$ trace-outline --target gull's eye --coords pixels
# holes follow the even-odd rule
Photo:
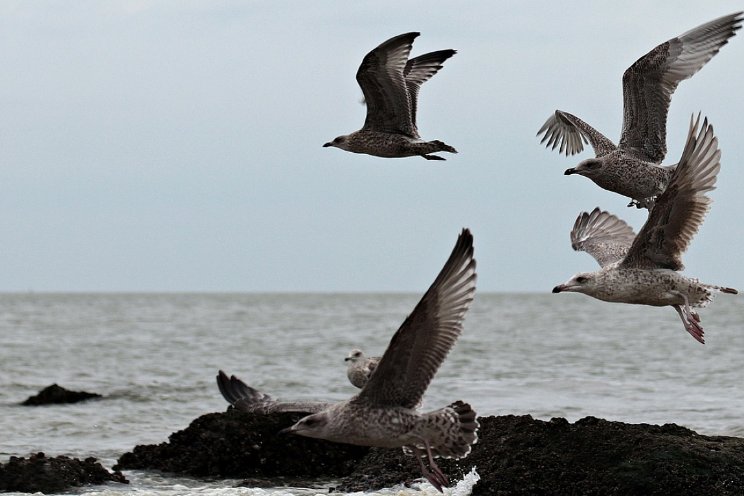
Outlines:
[[[576,278],[576,282],[580,284],[581,284],[585,283],[588,279],[587,277],[583,276],[579,276]]]
[[[591,161],[587,163],[587,167],[590,169],[596,169],[600,167],[601,166],[601,162],[597,161]]]

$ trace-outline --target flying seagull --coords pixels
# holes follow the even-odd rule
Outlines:
[[[590,213],[579,214],[571,233],[573,250],[588,252],[602,266],[600,271],[578,274],[553,289],[553,293],[570,291],[582,293],[604,301],[659,306],[672,306],[678,313],[686,330],[698,341],[705,344],[699,315],[692,308],[706,306],[717,292],[737,294],[735,289],[702,283],[679,273],[683,268],[681,256],[697,231],[710,207],[711,199],[704,194],[715,189],[716,177],[720,168],[718,142],[706,118],[697,137],[700,115],[691,123],[687,141],[679,163],[666,189],[658,198],[639,234],[635,235],[631,227],[615,216],[596,208]]]
[[[591,143],[597,157],[582,161],[576,167],[565,170],[565,175],[576,174],[586,176],[602,188],[631,198],[630,206],[635,205],[639,208],[651,208],[654,198],[662,192],[670,181],[675,165],[660,166],[666,154],[666,131],[667,115],[671,97],[680,82],[693,76],[722,48],[741,26],[742,11],[713,20],[659,45],[638,60],[625,71],[622,82],[624,106],[622,135],[618,146],[580,118],[557,109],[536,134],[544,133],[541,143],[568,155],[572,155],[583,151],[583,143]]]
[[[396,36],[384,42],[365,56],[357,72],[356,78],[363,92],[367,108],[366,119],[363,128],[348,135],[340,136],[322,146],[327,147],[336,147],[347,151],[389,158],[419,156],[429,160],[446,160],[432,153],[443,151],[457,153],[454,148],[440,141],[422,141],[417,128],[416,116],[418,93],[421,86],[442,68],[442,63],[457,52],[450,49],[433,52],[409,59],[413,41],[421,33],[411,32]]]
[[[362,351],[354,348],[344,360],[348,362],[347,372],[347,376],[352,385],[360,389],[364,387],[368,381],[378,364],[381,357],[366,357]]]
[[[464,316],[474,297],[476,277],[471,232],[464,228],[446,264],[429,289],[392,338],[374,373],[359,393],[348,400],[337,403],[322,411],[306,417],[283,431],[342,443],[389,448],[402,447],[418,459],[423,476],[440,491],[449,482],[434,460],[435,456],[461,458],[467,456],[477,439],[476,415],[469,404],[459,401],[433,412],[419,413],[416,409],[431,380],[461,333]],[[421,460],[426,455],[430,469]]]

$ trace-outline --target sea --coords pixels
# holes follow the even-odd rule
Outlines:
[[[107,469],[135,445],[160,443],[204,413],[224,411],[227,406],[214,381],[219,369],[238,376],[248,384],[283,400],[344,400],[357,391],[346,379],[344,359],[352,348],[359,348],[369,355],[381,355],[396,329],[420,298],[420,294],[23,294],[0,294],[0,462],[42,451],[50,456],[97,457]],[[422,408],[435,409],[460,398],[470,403],[479,415],[529,414],[538,419],[564,417],[573,422],[587,415],[633,423],[675,423],[709,435],[744,436],[744,298],[721,294],[711,306],[700,311],[707,341],[703,346],[686,333],[674,309],[603,303],[577,294],[478,294],[465,320],[464,332],[431,383]],[[204,480],[146,471],[124,471],[130,485],[111,484],[75,489],[68,494],[162,496],[193,494],[208,496],[273,496],[326,494],[331,482],[308,488],[236,488],[237,480]],[[68,389],[100,393],[103,399],[68,405],[25,407],[18,404],[54,382]],[[396,487],[368,494],[438,494],[427,483],[412,488]],[[479,474],[474,470],[445,493],[459,496],[468,495]]]

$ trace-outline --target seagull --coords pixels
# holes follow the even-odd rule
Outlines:
[[[637,237],[629,225],[615,216],[596,207],[591,213],[582,212],[578,217],[571,232],[572,247],[577,251],[585,251],[594,257],[601,266],[600,271],[578,274],[553,289],[553,293],[578,292],[604,301],[659,306],[672,306],[680,317],[686,331],[704,345],[703,331],[699,316],[693,308],[706,306],[717,292],[737,294],[735,289],[702,283],[679,273],[684,267],[680,259],[710,208],[711,199],[704,194],[714,189],[720,166],[720,152],[717,139],[706,118],[696,137],[700,119],[699,114],[695,121],[691,120],[687,141],[678,166],[674,172],[667,188],[658,198]]]
[[[348,135],[342,135],[322,146],[327,147],[336,147],[350,152],[366,154],[388,158],[419,156],[429,160],[446,160],[432,153],[441,152],[458,153],[454,148],[440,141],[422,141],[417,128],[416,116],[418,93],[421,86],[442,68],[442,63],[457,52],[450,49],[433,52],[409,59],[413,41],[421,33],[411,32],[396,36],[384,42],[365,56],[356,74],[356,78],[363,92],[368,111],[363,128]]]
[[[378,364],[381,357],[366,357],[362,351],[354,348],[344,360],[348,362],[347,375],[350,382],[356,387],[361,389],[368,381]]]
[[[468,404],[458,400],[446,407],[427,413],[419,413],[416,408],[433,377],[461,333],[464,316],[474,297],[476,277],[471,232],[464,228],[446,264],[431,286],[392,338],[375,371],[361,391],[350,399],[337,403],[322,411],[305,417],[282,432],[350,444],[388,448],[404,448],[405,452],[413,454],[419,462],[423,475],[439,492],[449,481],[434,461],[435,456],[462,458],[468,455],[477,438],[476,414]],[[430,468],[426,467],[421,458],[426,455]]]
[[[582,161],[576,167],[565,170],[566,175],[577,174],[585,176],[602,188],[631,198],[629,205],[650,209],[656,196],[663,192],[670,180],[676,165],[660,165],[666,154],[666,123],[671,97],[680,82],[693,76],[722,48],[741,26],[742,11],[706,23],[659,45],[638,60],[625,71],[622,81],[623,85],[624,115],[622,132],[618,146],[583,120],[567,112],[556,110],[536,134],[545,133],[540,142],[569,156],[583,151],[583,143],[591,143],[596,157]]]

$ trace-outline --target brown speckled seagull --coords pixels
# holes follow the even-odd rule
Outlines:
[[[356,387],[361,389],[366,384],[376,368],[379,362],[381,357],[366,357],[362,351],[354,348],[344,360],[348,362],[347,372],[347,376],[350,382]]]
[[[419,462],[424,476],[440,491],[449,482],[434,460],[435,456],[461,458],[466,456],[477,439],[477,427],[476,414],[468,404],[458,401],[433,412],[419,413],[416,409],[431,380],[461,333],[464,316],[474,297],[476,277],[471,233],[464,229],[445,265],[431,286],[392,338],[375,371],[361,391],[350,399],[333,405],[322,411],[305,417],[285,431],[305,436],[358,445],[391,448],[403,447],[407,452],[412,452]],[[424,465],[421,456],[427,456],[429,468]]]
[[[582,161],[576,167],[565,170],[565,175],[576,174],[585,176],[603,188],[631,198],[630,206],[650,208],[653,204],[653,199],[665,189],[676,165],[660,166],[666,154],[666,127],[668,110],[672,94],[682,80],[690,78],[706,64],[728,41],[741,26],[742,11],[711,21],[657,46],[630,66],[622,76],[624,108],[622,132],[618,146],[587,123],[570,113],[558,110],[547,120],[537,134],[544,133],[542,142],[568,156],[583,151],[583,142],[592,144],[596,157]]]
[[[366,119],[363,128],[348,135],[340,136],[322,146],[335,147],[348,151],[388,158],[419,156],[429,160],[446,160],[432,153],[441,152],[458,153],[454,148],[440,141],[425,141],[420,138],[416,121],[417,100],[420,86],[440,70],[444,61],[457,52],[450,49],[428,53],[408,60],[414,39],[421,33],[412,32],[393,37],[380,45],[365,56],[356,74],[356,78],[363,92],[367,110]]]
[[[717,292],[737,294],[735,289],[702,283],[679,273],[683,268],[681,256],[697,231],[710,207],[711,199],[704,194],[714,189],[717,175],[720,168],[718,141],[706,119],[696,137],[700,116],[691,124],[687,142],[678,166],[674,172],[667,188],[658,198],[639,234],[635,237],[631,227],[613,215],[596,208],[590,213],[583,212],[577,219],[571,233],[572,246],[574,250],[587,252],[595,258],[602,268],[595,272],[577,274],[565,283],[554,287],[553,293],[570,291],[582,293],[604,301],[659,306],[672,306],[678,313],[686,330],[700,343],[705,343],[699,315],[692,308],[706,306]]]

